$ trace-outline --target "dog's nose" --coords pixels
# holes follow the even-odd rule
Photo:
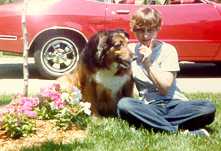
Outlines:
[[[127,60],[123,60],[125,61],[121,61],[119,64],[120,67],[124,69],[128,69],[131,65],[131,62]]]
[[[133,56],[132,61],[133,61],[137,60],[137,56]]]
[[[131,62],[135,61],[137,58],[137,56],[133,53],[131,56]]]

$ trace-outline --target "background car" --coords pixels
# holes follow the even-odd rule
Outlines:
[[[145,3],[149,4],[140,4],[140,1],[137,1],[117,3],[112,0],[29,0],[27,15],[27,26],[29,41],[29,55],[34,56],[39,72],[44,76],[48,78],[54,78],[62,75],[65,73],[70,72],[74,69],[79,58],[79,54],[82,50],[88,39],[95,33],[100,30],[119,28],[126,30],[130,35],[130,42],[136,42],[137,40],[130,30],[129,25],[129,20],[133,12],[140,7],[147,5],[160,11],[163,18],[163,25],[158,37],[161,40],[171,43],[177,48],[180,61],[211,62],[217,63],[221,61],[221,5],[211,1],[203,0],[151,0]],[[21,26],[22,0],[15,3],[2,5],[0,7],[0,50],[19,53],[23,53],[22,30]]]

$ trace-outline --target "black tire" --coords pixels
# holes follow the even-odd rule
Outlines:
[[[46,78],[53,79],[63,75],[72,71],[75,67],[79,59],[79,48],[77,44],[78,41],[74,39],[67,35],[53,35],[43,40],[38,48],[34,53],[35,62],[37,66],[38,70],[42,76]]]
[[[215,62],[215,64],[219,69],[221,66],[221,62]]]

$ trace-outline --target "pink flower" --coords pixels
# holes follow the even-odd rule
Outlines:
[[[64,108],[64,101],[63,103],[61,99],[59,100],[54,101],[54,106],[56,109],[60,109]]]
[[[29,111],[33,110],[33,108],[39,105],[39,99],[37,98],[32,97],[34,98],[31,97],[30,98],[28,97],[22,97],[20,100],[19,105],[22,111],[23,110],[31,110]]]
[[[29,117],[33,118],[37,116],[37,113],[33,111],[27,110],[26,109],[23,113]]]
[[[50,97],[52,101],[60,101],[61,99],[61,94],[57,92],[51,92],[50,94],[49,92],[49,97]]]
[[[52,89],[56,91],[60,91],[61,87],[59,83],[53,83],[52,85]]]
[[[54,83],[52,84],[47,87],[41,89],[41,90],[50,91],[55,91],[59,92],[61,88],[60,85],[61,84],[56,83]]]
[[[37,107],[39,104],[40,103],[39,98],[35,97],[36,98],[32,98],[32,103],[34,107]]]
[[[52,85],[47,88],[45,88],[41,89],[41,92],[40,93],[42,97],[45,97],[50,99],[50,101],[56,101],[61,99],[61,93],[59,92],[60,88],[60,85],[58,84],[54,84]]]

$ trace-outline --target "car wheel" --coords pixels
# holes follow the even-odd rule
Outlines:
[[[50,38],[47,38],[49,39],[43,41],[41,45],[38,49],[34,54],[35,62],[40,73],[43,76],[50,79],[59,77],[60,76],[65,74],[63,73],[68,73],[72,71],[75,67],[79,58],[79,49],[76,44],[74,40],[67,36],[54,36]]]

